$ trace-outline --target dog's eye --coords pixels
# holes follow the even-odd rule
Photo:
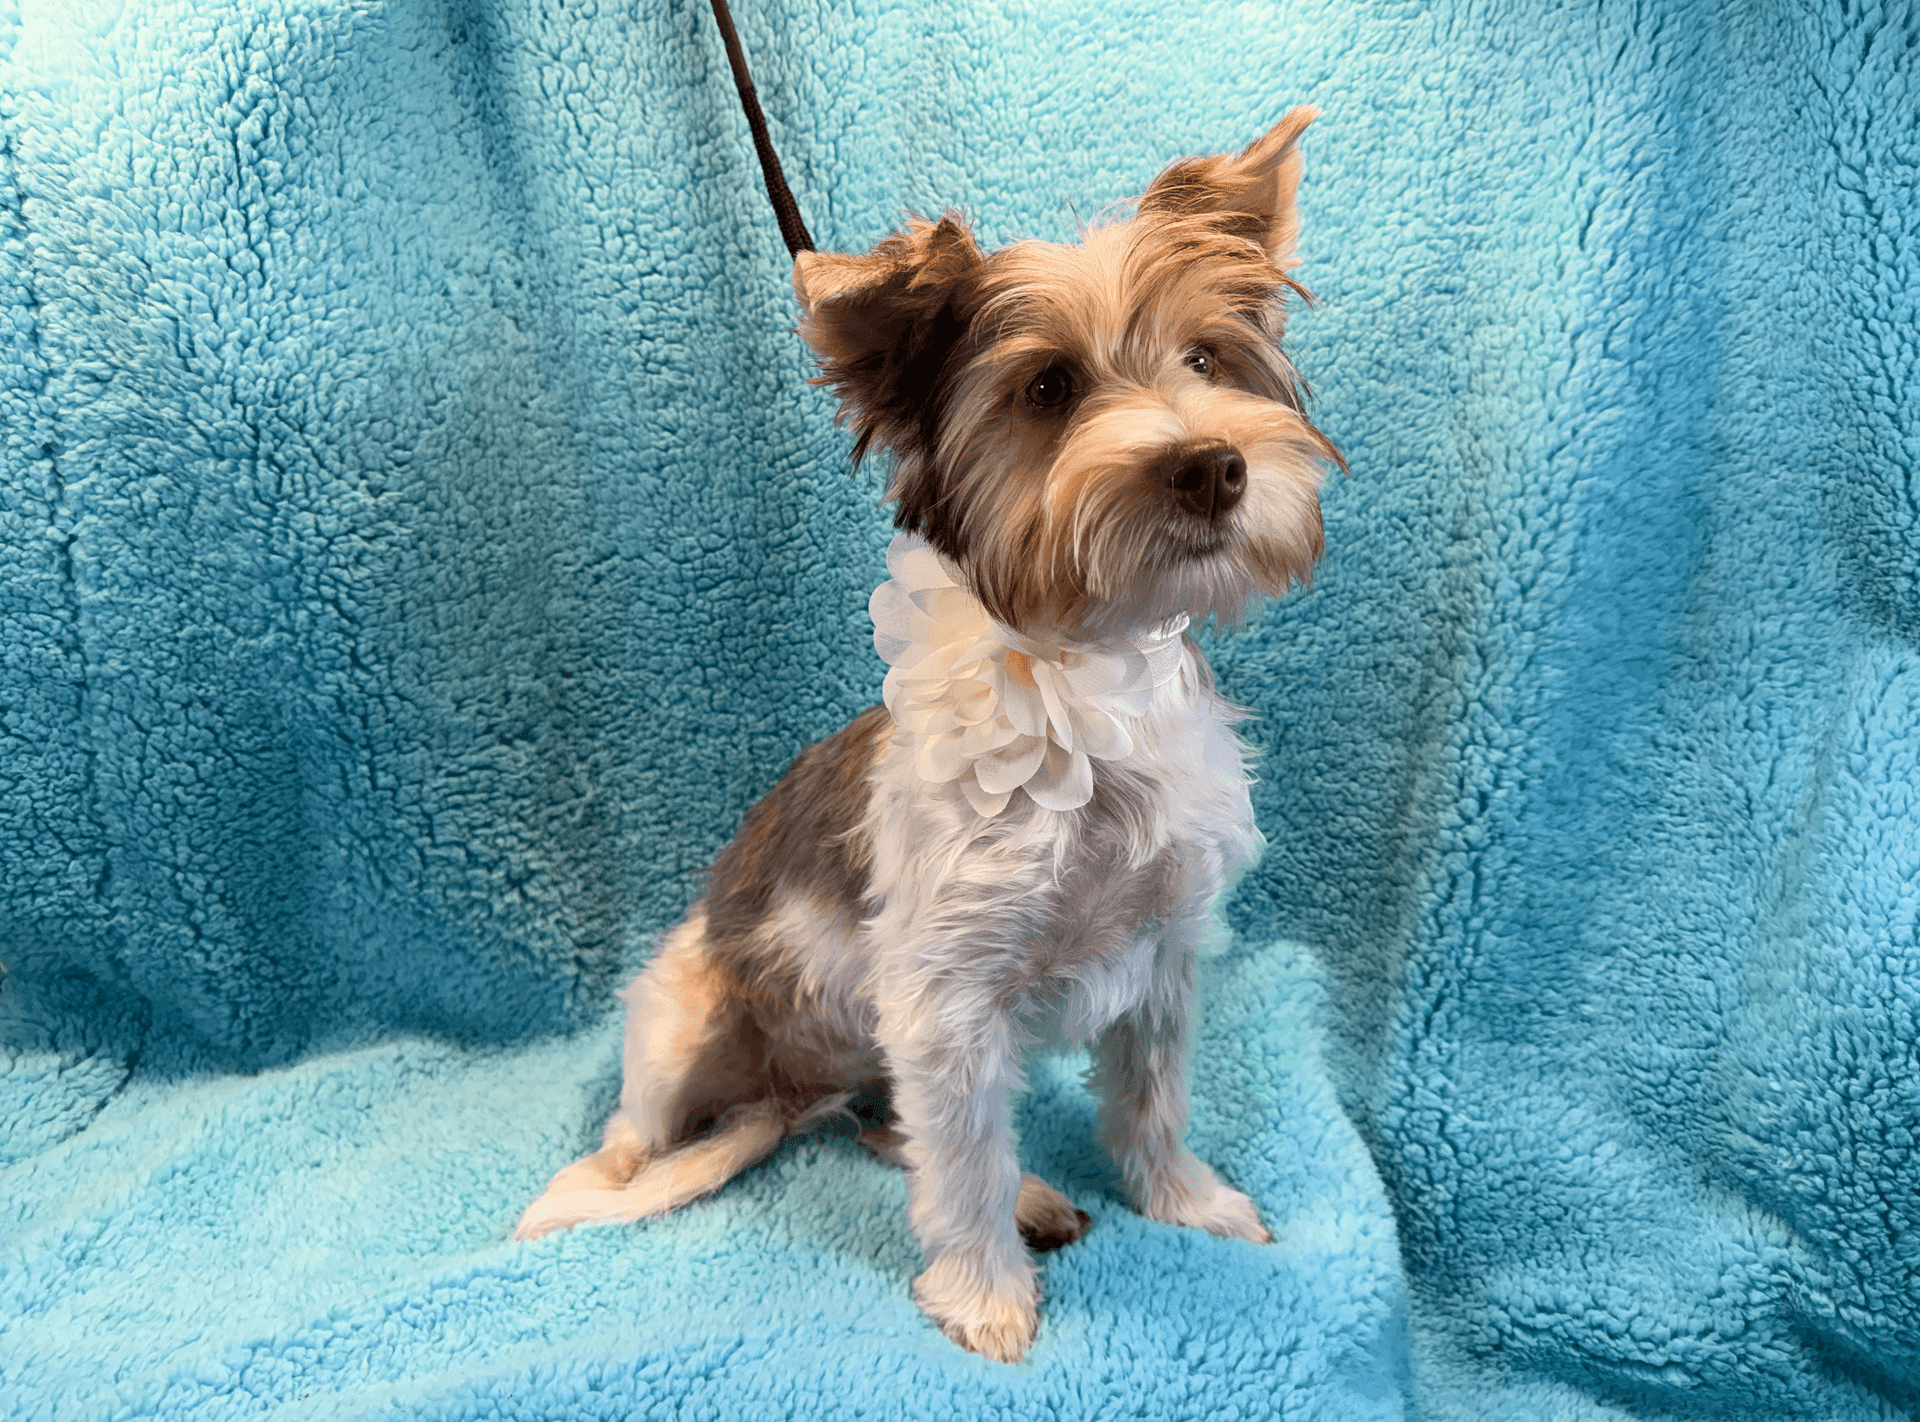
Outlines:
[[[1050,366],[1030,381],[1025,390],[1026,399],[1033,405],[1042,409],[1053,409],[1064,405],[1073,396],[1073,382],[1068,372],[1060,366]]]
[[[1188,352],[1183,358],[1183,364],[1190,370],[1207,380],[1212,380],[1217,372],[1217,362],[1212,353],[1202,346]]]

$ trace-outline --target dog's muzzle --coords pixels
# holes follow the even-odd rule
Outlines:
[[[1223,517],[1239,503],[1246,489],[1247,464],[1238,450],[1225,445],[1179,448],[1163,459],[1161,469],[1165,484],[1174,500],[1184,511],[1211,522]]]

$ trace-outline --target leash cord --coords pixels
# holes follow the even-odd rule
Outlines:
[[[816,249],[783,174],[768,133],[765,121],[726,0],[711,0],[713,12],[721,34],[742,107],[751,131],[766,189],[787,248],[792,256]]]

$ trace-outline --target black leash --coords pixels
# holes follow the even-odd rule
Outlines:
[[[751,131],[769,198],[790,255],[816,250],[783,174],[772,145],[736,30],[725,0],[711,0],[741,103]]]

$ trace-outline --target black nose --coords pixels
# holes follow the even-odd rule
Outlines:
[[[1231,447],[1217,445],[1181,452],[1168,462],[1167,482],[1174,499],[1186,510],[1203,518],[1214,519],[1225,515],[1238,504],[1246,488],[1246,464],[1239,452]]]

